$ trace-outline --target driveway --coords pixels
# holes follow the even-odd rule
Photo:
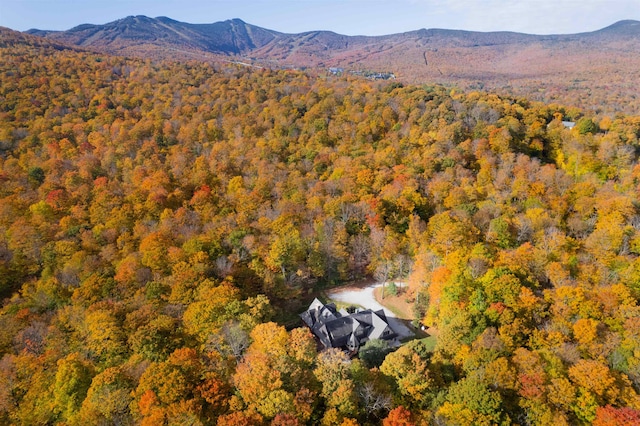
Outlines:
[[[374,294],[374,289],[382,284],[374,284],[363,288],[353,287],[345,287],[332,290],[328,293],[328,297],[335,301],[361,306],[366,309],[370,309],[374,311],[383,310],[391,327],[396,333],[399,340],[409,337],[413,337],[415,334],[403,321],[395,317],[395,315],[376,301]]]

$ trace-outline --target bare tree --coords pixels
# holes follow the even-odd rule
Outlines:
[[[374,273],[374,278],[377,282],[382,284],[381,298],[384,298],[385,285],[389,278],[391,274],[392,268],[392,264],[389,260],[385,260],[380,263],[377,267]]]
[[[216,259],[215,264],[215,269],[218,274],[219,278],[224,278],[228,276],[231,272],[234,264],[234,261],[230,258],[226,256],[221,256]]]
[[[221,333],[215,333],[210,335],[207,344],[211,348],[217,350],[220,354],[227,355],[232,355],[238,364],[241,360],[245,351],[248,347],[250,343],[249,336],[242,328],[239,322],[229,321],[222,326]]]
[[[390,396],[375,389],[375,386],[371,383],[367,383],[358,388],[358,394],[362,402],[366,412],[372,414],[377,418],[380,418],[384,415],[391,409],[392,405]]]
[[[362,273],[366,265],[369,263],[371,254],[371,248],[370,243],[368,239],[365,235],[361,234],[356,234],[350,241],[349,247],[353,263],[354,269]]]
[[[394,269],[395,273],[394,275],[394,279],[403,282],[407,276],[410,272],[413,266],[413,262],[409,256],[405,254],[397,254],[394,259],[394,264],[395,268]],[[400,288],[403,286],[400,284]]]

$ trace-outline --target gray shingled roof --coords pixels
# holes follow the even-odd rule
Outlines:
[[[375,311],[368,309],[349,314],[343,309],[338,312],[334,304],[323,305],[316,297],[307,310],[299,315],[305,323],[325,347],[346,348],[352,351],[357,351],[362,344],[371,339],[391,339],[397,335],[389,325],[383,310]]]

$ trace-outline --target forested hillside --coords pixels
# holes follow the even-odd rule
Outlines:
[[[640,115],[640,22],[631,20],[621,21],[600,30],[586,33],[557,35],[537,35],[508,32],[480,32],[440,29],[425,29],[375,37],[342,35],[327,31],[312,31],[296,34],[286,34],[248,24],[237,19],[211,24],[189,24],[162,17],[129,16],[103,25],[81,25],[66,31],[28,31],[57,41],[90,49],[103,53],[137,57],[145,59],[217,60],[226,59],[271,68],[312,68],[326,74],[328,67],[340,67],[347,73],[371,74],[392,73],[403,83],[417,84],[434,83],[473,90],[481,89],[546,102],[559,102],[606,114],[624,113]]]
[[[333,77],[325,79],[298,72],[125,59],[63,49],[36,37],[0,32],[0,333],[0,424],[342,425],[488,424],[638,424],[640,420],[640,175],[639,156],[640,117],[618,116],[585,117],[580,110],[481,93]],[[376,274],[380,269],[408,280],[418,322],[438,328],[438,344],[432,353],[419,341],[408,343],[379,362],[349,358],[340,351],[318,352],[313,338],[294,318],[319,290]],[[563,121],[576,121],[574,129],[565,128]]]

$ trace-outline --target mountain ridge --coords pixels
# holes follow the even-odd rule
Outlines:
[[[277,33],[254,26],[250,26],[239,19],[230,20],[208,24],[191,24],[177,21],[167,17],[150,18],[142,14],[123,18],[103,25],[83,24],[64,31],[29,30],[27,33],[46,37],[76,45],[101,50],[116,54],[133,50],[134,56],[142,56],[131,47],[135,45],[155,46],[159,48],[178,47],[212,53],[233,55],[241,54],[261,46],[273,39]]]
[[[160,20],[173,23],[184,24],[195,26],[208,26],[216,24],[229,23],[240,23],[267,30],[274,33],[290,35],[313,33],[314,32],[325,32],[332,33],[346,37],[362,37],[375,38],[406,34],[425,31],[442,31],[487,34],[497,33],[508,34],[515,34],[540,37],[559,36],[565,36],[594,33],[606,31],[617,30],[621,28],[633,28],[640,34],[640,21],[631,19],[626,19],[620,20],[602,28],[595,30],[576,33],[560,33],[542,34],[530,33],[506,30],[488,31],[479,31],[459,29],[452,29],[437,27],[427,28],[425,27],[401,32],[378,35],[368,35],[364,34],[350,35],[343,34],[330,30],[310,30],[297,33],[290,33],[264,28],[248,23],[240,18],[233,18],[221,21],[216,21],[212,23],[189,23],[176,20],[166,16],[158,16],[154,18],[144,15],[127,15],[129,16],[102,24],[83,23],[66,30],[50,30],[34,28],[21,32],[31,33],[35,32],[42,33],[62,33],[89,26],[94,27],[102,27],[123,21],[139,18],[151,20]]]
[[[363,35],[351,36],[325,30],[315,30],[298,33],[284,33],[250,24],[238,18],[203,24],[195,24],[178,21],[165,16],[151,18],[144,15],[132,15],[104,24],[82,24],[65,31],[54,31],[35,29],[28,29],[25,33],[57,39],[76,45],[91,47],[111,48],[117,39],[129,39],[178,44],[185,42],[192,47],[202,49],[209,53],[232,55],[248,53],[275,41],[302,39],[320,36],[325,39],[334,39],[346,40],[352,43],[370,43],[401,38],[462,38],[487,44],[496,44],[496,40],[504,43],[540,41],[561,41],[585,36],[596,37],[604,34],[640,36],[640,21],[630,20],[622,20],[595,31],[571,34],[557,34],[541,35],[507,31],[484,32],[438,28],[423,28],[406,32],[375,36]],[[172,41],[167,36],[172,34],[176,37]],[[158,40],[160,34],[164,40]]]
[[[224,61],[279,68],[343,69],[347,72],[394,76],[404,82],[415,84],[432,83],[453,85],[466,89],[485,89],[526,96],[535,100],[597,106],[604,103],[594,93],[604,93],[614,108],[627,108],[621,99],[640,99],[640,89],[629,82],[640,80],[640,21],[623,20],[598,30],[584,33],[540,35],[504,31],[482,32],[433,28],[379,36],[350,36],[322,30],[291,34],[276,31],[249,24],[238,18],[209,24],[190,24],[163,17],[151,18],[139,15],[126,17],[103,25],[83,24],[66,31],[29,30],[28,33],[71,45],[104,53],[154,59]]]

